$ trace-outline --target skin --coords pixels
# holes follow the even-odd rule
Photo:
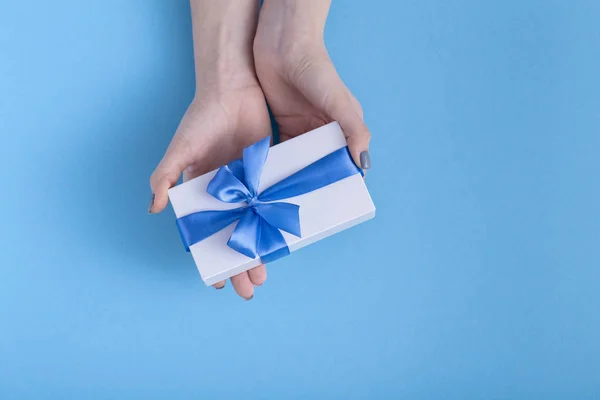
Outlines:
[[[369,148],[370,133],[363,121],[362,108],[340,78],[327,52],[324,41],[324,29],[331,1],[325,0],[265,0],[261,13],[254,43],[254,57],[256,70],[261,86],[279,127],[282,141],[296,136],[335,120],[339,122],[347,137],[348,144],[356,164],[360,165],[359,154]]]
[[[163,158],[150,178],[153,197],[149,213],[159,213],[168,203],[167,189],[175,185],[182,173],[185,181],[201,175],[240,157],[243,148],[271,134],[271,126],[265,99],[268,101],[280,129],[281,140],[286,140],[335,120],[339,122],[347,137],[349,146],[355,162],[360,165],[359,154],[368,149],[370,134],[363,121],[361,107],[339,77],[327,53],[323,38],[323,32],[330,4],[328,0],[265,0],[259,16],[257,0],[191,0],[196,76],[196,95],[185,114]],[[238,295],[248,300],[253,297],[255,288],[265,282],[267,275],[265,266],[261,265],[231,278],[231,282]],[[226,286],[224,281],[213,285],[216,289]]]

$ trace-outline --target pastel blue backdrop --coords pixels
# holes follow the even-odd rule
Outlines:
[[[461,398],[598,398],[600,394],[600,161],[600,1],[514,0],[334,1],[326,31],[327,45],[340,73],[362,103],[371,130],[373,167],[367,181],[378,209],[377,219],[316,244],[270,266],[268,281],[251,302],[240,301],[229,286],[223,292],[204,287],[189,255],[182,249],[171,209],[158,216],[147,216],[148,179],[193,95],[193,67],[190,16],[186,0],[3,1],[0,7],[0,399],[114,399]]]

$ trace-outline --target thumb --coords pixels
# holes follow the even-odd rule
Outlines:
[[[370,133],[363,120],[362,110],[358,102],[351,93],[341,79],[329,57],[324,57],[304,63],[304,67],[300,65],[296,77],[297,85],[305,97],[317,108],[325,113],[330,119],[338,121],[347,138],[348,146],[355,163],[363,169],[371,168],[371,162],[369,152]]]
[[[154,171],[150,179],[150,184],[152,191],[152,197],[148,209],[148,213],[159,213],[168,205],[168,190],[176,184],[185,168],[191,163],[190,150],[188,143],[184,136],[179,133],[176,133],[167,150],[164,156]]]

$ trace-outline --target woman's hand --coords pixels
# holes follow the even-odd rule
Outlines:
[[[270,120],[263,93],[255,75],[252,56],[252,39],[255,31],[258,8],[255,0],[191,0],[194,32],[194,46],[197,88],[197,95],[186,112],[164,156],[150,178],[152,197],[148,212],[157,213],[163,210],[168,202],[168,189],[175,185],[183,172],[184,181],[204,174],[241,156],[243,148],[271,134]],[[262,285],[266,278],[266,267],[262,265],[230,278],[237,293],[245,299],[252,299],[254,287]],[[213,285],[218,289],[224,287],[225,281]]]
[[[369,152],[370,132],[364,123],[361,106],[339,77],[325,47],[323,34],[330,3],[328,0],[265,0],[260,15],[256,36],[254,42],[254,60],[259,81],[279,127],[281,140],[285,140],[316,128],[334,120],[338,121],[347,137],[348,144],[355,163],[365,170],[371,167]]]

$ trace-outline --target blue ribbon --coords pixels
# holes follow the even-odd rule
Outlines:
[[[266,138],[244,149],[242,158],[220,168],[207,187],[207,192],[218,200],[228,203],[246,202],[244,206],[229,210],[201,211],[177,219],[177,225],[182,239],[188,252],[190,246],[203,240],[239,220],[227,244],[236,251],[252,258],[260,257],[263,263],[271,262],[289,254],[289,249],[280,230],[301,237],[301,231],[298,205],[277,201],[311,192],[355,174],[363,172],[353,163],[347,147],[342,148],[329,154],[259,193],[258,189],[263,167],[269,151],[270,137]]]

